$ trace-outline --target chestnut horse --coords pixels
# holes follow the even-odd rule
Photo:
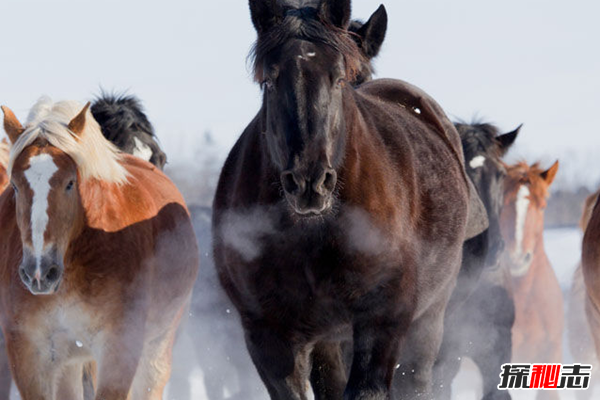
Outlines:
[[[402,376],[401,398],[425,398],[432,393],[432,368],[442,337],[444,313],[460,267],[463,242],[487,229],[483,207],[465,172],[460,140],[454,127],[434,100],[416,87],[396,80],[375,80],[354,88],[351,83],[362,61],[359,49],[348,34],[350,0],[283,3],[267,0],[251,0],[251,18],[259,36],[254,49],[255,79],[263,86],[263,106],[232,149],[221,173],[214,203],[213,225],[215,262],[221,283],[240,313],[249,353],[272,399],[306,399],[309,379],[317,399],[389,399],[394,372]],[[352,340],[352,360],[348,377],[340,348],[340,340]]]
[[[94,118],[99,124],[104,136],[122,151],[137,156],[150,162],[162,170],[166,160],[166,156],[157,142],[153,127],[144,113],[139,99],[133,96],[118,96],[102,93],[92,104],[90,108]],[[4,338],[0,332],[0,400],[8,400],[11,387],[11,377],[8,365],[8,359],[4,347]],[[5,185],[8,185],[8,175],[6,171],[9,155],[9,144],[4,138],[0,143],[0,194],[4,188],[2,176],[6,178]]]
[[[594,341],[586,313],[586,309],[593,310],[593,306],[587,293],[581,264],[580,262],[573,275],[572,283],[568,297],[567,327],[569,348],[574,361],[581,363],[592,364],[596,369],[599,365],[594,345]],[[600,192],[596,192],[586,198],[579,226],[582,232],[585,232],[589,223],[592,213]],[[576,391],[577,398],[583,400],[590,399],[597,383],[597,379],[592,379],[588,390]]]
[[[97,368],[96,399],[160,399],[170,373],[170,354],[178,324],[189,300],[198,265],[198,251],[187,208],[177,189],[156,167],[138,158],[121,153],[103,137],[99,126],[88,109],[75,102],[52,102],[44,98],[34,106],[24,128],[8,108],[3,107],[5,129],[12,143],[8,169],[12,185],[0,197],[0,295],[0,321],[5,338],[13,377],[23,399],[74,399],[83,397],[83,366],[93,363]]]
[[[545,252],[543,239],[544,215],[550,186],[556,175],[559,165],[557,160],[548,170],[542,170],[537,163],[530,166],[522,162],[507,167],[507,177],[505,181],[505,200],[501,215],[501,227],[506,246],[502,262],[503,266],[509,270],[512,277],[512,287],[515,306],[515,320],[512,337],[513,349],[512,362],[547,363],[560,363],[562,359],[562,340],[564,320],[562,293],[555,273]],[[538,398],[557,398],[558,393],[554,391],[538,391]]]
[[[582,269],[587,293],[586,312],[588,321],[595,346],[596,352],[596,356],[600,359],[600,210],[598,198],[597,198],[594,205],[589,222],[584,234],[582,250]]]

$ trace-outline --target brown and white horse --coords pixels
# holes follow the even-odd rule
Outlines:
[[[547,170],[542,170],[537,163],[530,166],[522,162],[508,167],[505,183],[505,198],[501,216],[501,228],[506,247],[502,263],[510,272],[515,306],[515,322],[513,328],[513,362],[560,363],[562,358],[563,307],[563,299],[558,280],[545,252],[543,238],[544,212],[549,194],[549,187],[553,181],[558,170],[558,161]],[[540,395],[555,396],[556,392],[540,391]]]
[[[93,364],[97,372],[96,399],[160,399],[170,374],[170,356],[176,329],[189,300],[198,265],[197,245],[186,206],[175,186],[154,166],[140,159],[121,153],[105,139],[88,109],[75,102],[52,102],[44,98],[34,106],[24,128],[8,108],[3,107],[5,129],[12,143],[8,167],[11,186],[0,197],[0,319],[14,379],[23,399],[80,399],[83,395],[82,377],[84,366]]]
[[[576,362],[590,364],[594,365],[594,369],[598,367],[598,359],[596,355],[594,342],[588,321],[587,310],[593,311],[593,306],[591,303],[585,287],[583,272],[581,263],[580,262],[574,273],[572,282],[568,297],[567,327],[569,347],[573,358]],[[587,197],[585,201],[582,214],[579,225],[582,232],[585,232],[589,223],[592,213],[600,192],[597,192]],[[597,378],[590,382],[590,386],[589,390],[576,391],[577,398],[583,400],[592,398],[593,392],[593,388],[598,382]]]

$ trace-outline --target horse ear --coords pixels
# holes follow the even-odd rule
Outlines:
[[[70,121],[68,125],[68,129],[77,135],[78,137],[81,136],[84,130],[86,122],[86,114],[89,108],[91,103],[89,101],[78,114]]]
[[[4,116],[4,128],[12,144],[16,142],[19,137],[25,130],[12,111],[12,110],[5,106],[1,106]]]
[[[557,160],[549,169],[541,173],[541,177],[545,180],[548,186],[550,186],[554,180],[559,168],[559,161]]]
[[[282,16],[282,10],[277,1],[278,0],[249,0],[249,4],[252,22],[256,30],[259,34],[263,33],[267,31],[278,23]]]
[[[516,129],[510,132],[497,136],[496,139],[499,143],[502,154],[503,155],[508,151],[513,144],[517,137],[523,125],[524,124],[520,124]]]
[[[377,56],[380,50],[386,35],[388,20],[387,12],[383,4],[380,6],[367,22],[355,32],[362,40],[361,46],[368,59],[371,59]]]
[[[341,29],[347,29],[350,21],[351,9],[351,0],[322,0],[320,5],[319,14],[322,19]]]

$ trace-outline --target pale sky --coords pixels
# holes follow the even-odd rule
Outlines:
[[[0,103],[10,106],[23,120],[31,106],[42,94],[57,99],[89,100],[102,89],[124,91],[140,96],[171,162],[189,160],[197,149],[203,132],[210,130],[225,153],[259,109],[260,91],[251,79],[246,58],[255,36],[246,0],[94,1],[68,0],[3,0],[0,6]],[[498,124],[505,131],[525,123],[513,157],[540,158],[547,164],[559,157],[563,162],[565,175],[585,172],[589,181],[600,178],[600,131],[596,119],[600,109],[600,2],[593,0],[509,0],[499,1],[465,0],[385,1],[390,20],[387,38],[376,64],[378,76],[403,79],[423,88],[438,101],[450,117],[468,119],[475,115]],[[381,1],[353,0],[353,16],[366,20]]]

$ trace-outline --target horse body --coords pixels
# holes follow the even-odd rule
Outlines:
[[[598,206],[598,198],[596,197],[591,209],[591,215],[586,229],[584,235],[582,249],[582,268],[587,296],[587,300],[585,306],[585,311],[595,346],[596,354],[596,358],[600,357],[600,314],[599,310],[600,300],[598,295],[600,284],[600,253],[599,249],[600,227],[600,209]]]
[[[568,298],[567,327],[569,349],[574,360],[581,363],[592,364],[595,368],[599,365],[592,333],[588,319],[587,310],[594,312],[594,307],[587,293],[584,278],[582,265],[580,261],[573,275],[571,287],[569,291]],[[596,192],[586,198],[579,226],[582,232],[585,232],[589,223],[592,213],[600,192]],[[597,384],[597,379],[590,380],[590,386],[589,390],[583,391],[578,391],[577,395],[578,399],[585,400],[590,399]]]
[[[310,352],[314,349],[313,360],[327,359],[323,366],[313,366],[311,380],[319,398],[340,398],[346,386],[345,372],[340,365],[340,353],[328,345],[352,336],[355,356],[346,391],[348,397],[383,398],[389,387],[402,343],[406,343],[403,353],[406,363],[417,370],[405,385],[407,397],[429,389],[431,369],[439,343],[444,310],[458,271],[466,223],[469,194],[460,160],[452,146],[454,130],[437,130],[431,126],[448,126],[442,113],[429,120],[416,113],[406,100],[423,101],[423,110],[438,108],[433,101],[400,81],[385,80],[368,82],[356,91],[346,88],[343,94],[347,130],[344,164],[340,170],[339,207],[334,215],[320,217],[315,221],[297,220],[281,197],[278,186],[271,185],[280,177],[269,158],[259,116],[247,128],[229,155],[221,174],[214,205],[215,259],[222,283],[241,314],[250,353],[272,398],[305,398],[305,381],[310,375]],[[368,382],[364,379],[376,370],[378,375]]]
[[[543,240],[543,219],[549,187],[558,171],[558,162],[545,172],[536,165],[531,166],[521,163],[508,167],[508,176],[506,180],[505,202],[501,218],[503,236],[507,245],[502,262],[513,278],[511,283],[515,306],[515,320],[512,337],[513,347],[512,362],[558,363],[562,362],[562,339],[564,320],[562,293],[557,278],[545,252]],[[557,394],[551,391],[540,391],[538,397],[554,398]]]
[[[170,373],[170,353],[179,321],[188,301],[197,271],[198,254],[195,238],[184,201],[172,183],[151,164],[127,155],[118,155],[118,163],[128,179],[122,183],[87,177],[80,164],[76,167],[78,179],[76,196],[67,193],[73,206],[63,209],[66,200],[58,201],[60,189],[53,186],[72,168],[77,155],[70,156],[55,146],[57,140],[51,133],[23,146],[13,158],[12,170],[18,194],[10,187],[0,198],[0,234],[4,239],[0,246],[1,319],[14,379],[24,399],[82,398],[84,390],[82,384],[83,366],[97,363],[97,399],[141,398],[160,399]],[[30,247],[23,210],[27,210],[28,195],[24,178],[39,159],[51,161],[57,170],[52,176],[47,212],[49,220],[44,238],[45,242],[52,240],[36,268],[41,269],[41,275],[29,273]],[[83,136],[100,134],[86,107],[73,121],[84,119],[83,128],[78,133],[76,123],[70,130]],[[53,226],[63,220],[74,222],[55,232]],[[15,141],[37,127],[13,133]],[[57,127],[43,122],[40,129]],[[35,216],[36,199],[31,212],[24,211]],[[46,262],[50,259],[54,264],[47,269]],[[117,160],[108,158],[103,161],[109,163]],[[59,139],[68,140],[68,133]],[[67,191],[74,185],[70,181]]]

